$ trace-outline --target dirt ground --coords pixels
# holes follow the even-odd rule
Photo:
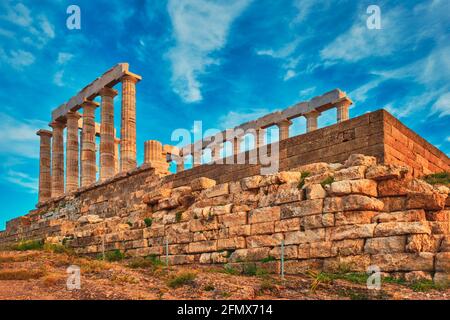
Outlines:
[[[420,300],[439,299],[448,300],[450,296],[450,289],[434,288],[418,291],[407,284],[383,283],[380,291],[367,290],[366,285],[357,281],[338,279],[329,279],[316,275],[306,275],[286,276],[283,281],[280,276],[264,274],[254,275],[237,275],[232,272],[227,272],[223,266],[212,267],[208,266],[171,267],[167,268],[162,264],[148,265],[132,268],[129,260],[117,262],[107,262],[99,260],[78,257],[68,254],[41,250],[24,252],[10,251],[0,251],[0,299],[57,299],[61,300],[80,299],[84,300],[97,299],[245,299],[255,300],[266,299],[316,300],[337,299],[354,299],[358,300],[373,299],[416,299]],[[81,289],[71,291],[67,289],[67,268],[72,265],[79,266],[81,271]]]

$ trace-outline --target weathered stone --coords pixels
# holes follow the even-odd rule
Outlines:
[[[371,254],[390,253],[403,252],[405,251],[406,237],[404,236],[394,236],[390,237],[386,237],[374,238],[367,239],[364,248],[364,252]]]
[[[406,209],[406,197],[402,196],[398,197],[387,197],[377,198],[380,200],[384,203],[384,211],[389,212],[398,211],[402,211]]]
[[[298,255],[298,251],[297,246],[293,245],[289,246],[285,246],[284,249],[284,259],[288,260],[289,259],[296,259]],[[276,259],[281,259],[281,247],[277,246],[277,247],[272,248],[269,253],[270,256],[275,258]]]
[[[271,234],[274,233],[274,222],[264,222],[262,223],[251,224],[251,235]]]
[[[251,224],[264,222],[268,222],[278,220],[280,219],[280,207],[267,207],[263,208],[255,209],[249,212],[249,223]]]
[[[324,241],[325,239],[325,229],[313,229],[315,230],[296,231],[290,232],[286,232],[285,235],[285,244],[287,245],[294,244],[309,243],[313,242]]]
[[[408,191],[406,184],[406,180],[402,179],[398,180],[394,179],[390,180],[384,180],[379,182],[378,185],[378,194],[380,197],[395,196],[397,196],[395,197],[407,195]]]
[[[313,258],[322,258],[331,257],[332,255],[332,242],[330,241],[322,241],[320,242],[314,242],[309,244],[310,246],[310,257]]]
[[[367,166],[367,167],[371,166],[375,166],[377,162],[376,158],[372,156],[366,156],[362,154],[353,154],[345,161],[344,165],[345,167],[358,166]]]
[[[280,185],[275,195],[274,204],[278,205],[282,204],[295,202],[303,200],[303,194],[302,190],[298,190],[297,183],[293,184],[288,184]]]
[[[229,194],[229,187],[228,183],[223,184],[217,185],[205,190],[205,196],[208,198],[212,198],[221,196]]]
[[[435,268],[437,272],[438,271],[450,273],[450,252],[441,252],[436,254],[436,264]]]
[[[324,261],[323,270],[327,272],[334,272],[332,273],[341,272],[366,272],[368,267],[371,263],[370,262],[370,255],[353,255],[355,256],[349,255],[351,256],[340,256],[332,258],[326,258]]]
[[[434,236],[426,234],[414,234],[407,237],[406,251],[409,252],[434,252],[438,251],[439,242],[440,242],[438,238],[437,240]]]
[[[338,241],[333,241],[333,244],[331,250],[332,256],[342,256],[355,255],[359,255],[363,253],[364,245],[364,239],[346,239]]]
[[[431,281],[432,279],[432,277],[430,273],[429,272],[417,271],[413,271],[405,273],[405,280],[408,282],[414,282],[426,280]]]
[[[216,185],[216,181],[205,177],[202,177],[194,179],[190,182],[190,186],[192,190],[193,191],[199,191],[210,188],[214,187]]]
[[[321,184],[313,184],[305,187],[306,193],[306,198],[310,200],[313,199],[322,199],[326,197],[326,192],[323,188]]]
[[[394,212],[384,213],[380,213],[373,217],[372,221],[375,222],[379,223],[390,222],[407,222],[420,221],[424,221],[426,220],[425,211],[423,210],[408,210],[406,211]]]
[[[362,238],[369,238],[373,237],[374,229],[376,224],[367,224],[363,225],[356,225],[340,226],[332,228],[331,236],[331,240],[353,239]]]
[[[441,211],[427,212],[426,213],[426,219],[429,221],[441,221],[443,222],[450,221],[450,210],[439,210]]]
[[[371,211],[350,211],[346,212],[337,212],[335,215],[335,225],[338,226],[344,225],[363,224],[368,224],[372,223],[372,218],[379,212]]]
[[[275,232],[279,232],[294,231],[300,230],[300,218],[292,218],[290,219],[286,219],[279,221],[275,221]]]
[[[278,178],[280,183],[298,183],[301,177],[301,172],[288,171],[285,171],[277,173]]]
[[[251,236],[246,238],[248,248],[267,247],[271,247],[280,246],[283,239],[283,235],[280,233],[276,234],[268,235],[263,235]]]
[[[379,211],[383,210],[384,203],[377,199],[361,195],[349,195],[342,198],[343,206],[343,211]]]
[[[228,227],[231,226],[245,225],[247,222],[247,213],[245,212],[236,212],[228,214],[220,215],[218,217],[219,224],[220,223]]]
[[[306,200],[293,204],[283,205],[281,208],[281,218],[283,219],[295,217],[300,217],[310,215],[318,214],[322,213],[323,207],[323,199],[316,199],[312,200]]]
[[[211,214],[214,215],[218,215],[218,216],[227,214],[231,213],[233,204],[226,204],[228,205],[216,206],[212,206],[211,209]]]
[[[212,240],[208,241],[204,241],[196,242],[189,243],[188,249],[188,253],[197,253],[210,252],[217,251],[217,240]]]
[[[215,230],[219,228],[217,220],[215,217],[214,217],[209,220],[201,219],[194,219],[189,222],[190,224],[190,230],[193,232],[211,230]]]
[[[332,214],[317,214],[319,215],[306,216],[301,218],[301,226],[305,229],[314,229],[326,227],[334,226],[334,215]]]
[[[429,224],[426,222],[388,222],[382,223],[377,224],[374,232],[374,236],[377,237],[389,236],[409,234],[430,234],[431,230]]]
[[[433,271],[433,266],[434,254],[430,253],[420,253],[416,254],[410,253],[396,253],[392,254],[380,254],[371,256],[371,265],[377,265],[383,272],[402,271]]]
[[[392,179],[399,179],[403,178],[408,171],[409,170],[405,167],[398,166],[396,165],[389,164],[387,165],[378,165],[369,167],[366,172],[366,178],[378,181]]]
[[[352,166],[354,167],[345,168],[335,172],[334,176],[334,180],[336,181],[351,180],[360,179],[364,179],[366,170],[366,166]]]
[[[258,189],[261,181],[262,179],[262,177],[258,175],[259,176],[254,176],[245,178],[241,180],[241,186],[242,190],[245,190]]]
[[[338,195],[336,196],[351,194],[359,194],[376,197],[377,195],[377,184],[375,181],[366,179],[362,179],[358,180],[344,180],[332,183],[329,189],[330,195]]]
[[[444,234],[446,235],[450,233],[450,223],[446,222],[434,221],[430,221],[429,224],[431,228],[431,232],[434,234]]]
[[[87,215],[79,218],[78,221],[81,224],[93,224],[101,222],[104,220],[97,215]]]
[[[447,195],[435,192],[431,193],[411,192],[407,194],[406,207],[408,209],[416,209],[435,210],[439,210],[444,209]]]
[[[232,249],[232,250],[237,249],[241,249],[246,247],[246,242],[244,237],[235,237],[231,238],[223,239],[218,239],[217,242],[217,250]]]
[[[232,236],[249,236],[251,233],[251,226],[249,225],[241,225],[239,226],[230,226],[229,229],[229,235]]]
[[[237,261],[259,261],[265,258],[267,258],[268,254],[269,254],[270,248],[266,247],[262,248],[258,248],[240,249],[236,250],[232,253],[230,257],[230,261],[236,262]]]
[[[448,272],[436,272],[434,275],[433,280],[435,283],[444,286],[446,286],[450,285],[450,273]]]
[[[329,166],[328,164],[324,162],[319,162],[321,163],[316,163],[303,165],[297,168],[296,167],[296,171],[302,173],[307,172],[311,174],[309,175],[314,175],[323,173],[329,171]]]

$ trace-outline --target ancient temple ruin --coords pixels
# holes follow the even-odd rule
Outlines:
[[[84,255],[98,255],[108,251],[119,250],[127,256],[165,256],[169,264],[227,264],[238,267],[250,262],[260,265],[272,272],[298,273],[313,269],[335,271],[344,265],[350,271],[365,272],[370,265],[376,265],[383,272],[410,279],[426,278],[441,282],[450,282],[450,202],[448,186],[427,184],[422,178],[426,174],[450,171],[450,160],[445,154],[408,128],[386,111],[380,110],[349,118],[349,108],[353,101],[342,91],[337,89],[187,145],[177,147],[150,140],[144,142],[144,163],[138,166],[136,156],[136,85],[142,78],[129,71],[128,64],[122,63],[106,72],[52,113],[51,130],[41,129],[37,133],[40,137],[40,162],[39,201],[37,207],[25,215],[7,222],[6,230],[0,232],[0,246],[8,246],[24,240],[37,240],[63,244]],[[271,154],[277,150],[277,171],[269,174],[260,174],[264,165],[260,150]],[[114,128],[114,98],[118,92],[114,87],[122,83],[121,128]],[[337,109],[336,123],[322,128],[318,127],[318,118],[325,110]],[[306,117],[306,133],[294,136],[290,134],[292,119]],[[274,142],[265,141],[265,131],[272,126],[279,127],[279,140]],[[250,133],[254,136],[255,146],[250,151],[242,148],[242,138]],[[223,157],[224,143],[232,143],[232,155]],[[94,122],[94,109],[101,107],[101,123]],[[210,148],[212,160],[204,164],[202,154]],[[96,164],[96,135],[100,138],[98,169]],[[176,162],[176,173],[168,172],[170,162]],[[187,170],[185,164],[187,157],[192,158],[193,166]],[[101,105],[93,101],[97,96],[101,96]],[[67,137],[64,147],[64,129]]]

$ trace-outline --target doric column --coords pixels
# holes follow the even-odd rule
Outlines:
[[[136,167],[136,104],[136,84],[140,79],[135,76],[130,75],[126,75],[121,78],[122,84],[122,106],[121,129],[121,145],[120,143],[121,154],[120,158],[121,162],[121,171],[127,171]]]
[[[352,101],[348,99],[344,99],[336,104],[337,112],[337,122],[339,123],[345,121],[349,119],[349,108],[352,103]]]
[[[39,173],[39,197],[38,202],[43,202],[49,200],[51,197],[51,142],[52,132],[45,130],[40,130],[36,133],[40,138],[40,150]]]
[[[318,117],[319,117],[321,113],[317,111],[314,110],[304,115],[306,119],[307,123],[307,132],[310,132],[318,129]]]
[[[239,154],[240,152],[240,147],[243,137],[239,136],[240,137],[234,137],[233,140],[233,155],[235,156]]]
[[[277,124],[277,125],[279,129],[279,141],[284,140],[289,138],[289,129],[292,124],[292,121],[285,119]]]
[[[255,148],[258,148],[264,145],[265,143],[265,129],[261,128],[257,128],[259,129],[256,129],[255,144]]]
[[[159,141],[153,140],[149,140],[144,143],[144,163],[150,165],[150,167],[155,168],[155,173],[161,173],[168,174],[168,164],[166,160],[163,155],[163,149],[162,145]]]
[[[115,137],[114,140],[114,173],[117,174],[120,172],[120,162],[119,155],[120,139]]]
[[[83,118],[82,141],[81,168],[82,166],[81,186],[88,186],[96,182],[96,155],[95,132],[95,109],[100,105],[93,101],[86,101],[81,104],[81,106],[83,109]]]
[[[114,103],[113,98],[117,95],[117,91],[111,88],[105,87],[99,91],[101,98],[101,115],[100,138],[100,180],[104,180],[110,178],[115,175],[115,159],[114,114]]]
[[[220,160],[221,159],[220,152],[221,148],[221,144],[214,144],[211,149],[211,154],[212,162],[216,162]]]
[[[66,117],[67,121],[66,156],[66,192],[70,192],[78,189],[79,185],[79,130],[78,123],[80,116],[77,112],[68,112]]]
[[[53,130],[52,149],[52,186],[52,190],[51,194],[52,198],[60,196],[64,194],[64,149],[63,132],[65,125],[62,121],[55,121],[50,124]]]

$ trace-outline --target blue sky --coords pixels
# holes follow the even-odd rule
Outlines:
[[[0,120],[2,127],[0,134],[0,229],[4,228],[4,222],[33,208],[37,200],[39,140],[34,131],[47,126],[51,111],[116,63],[129,62],[133,72],[142,75],[143,81],[138,84],[137,104],[138,160],[142,162],[144,140],[156,139],[169,144],[172,131],[178,128],[192,129],[195,120],[203,120],[203,128],[225,129],[338,87],[347,92],[354,101],[351,117],[382,108],[387,109],[407,125],[445,152],[450,155],[450,132],[448,128],[450,116],[450,9],[448,0],[409,1],[297,0],[240,0],[218,1],[197,0],[119,1],[16,1],[0,0]],[[69,30],[66,26],[66,9],[71,3],[81,7],[81,30]],[[382,30],[369,30],[366,26],[368,5],[378,5],[381,10]],[[320,119],[321,126],[333,123],[335,114],[331,112]],[[293,133],[305,132],[304,120],[296,120]],[[120,99],[116,98],[116,128],[119,129]]]

